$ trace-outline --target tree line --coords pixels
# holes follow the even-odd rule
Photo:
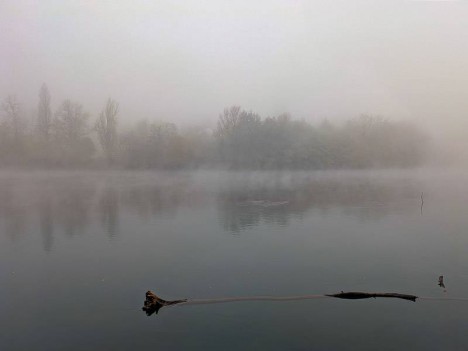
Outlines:
[[[119,128],[119,103],[109,98],[95,120],[90,121],[90,115],[81,104],[70,100],[63,101],[53,113],[49,90],[45,84],[39,90],[37,113],[29,124],[23,114],[21,105],[14,95],[6,97],[1,105],[0,138],[0,166],[75,167],[107,167],[131,169],[174,169],[204,167],[222,167],[232,169],[315,169],[413,167],[422,164],[427,154],[429,139],[417,126],[406,122],[389,121],[380,117],[366,115],[350,119],[343,123],[335,124],[325,120],[315,125],[305,121],[292,119],[288,114],[264,118],[256,113],[234,106],[227,108],[220,114],[214,130],[199,128],[180,129],[173,123],[160,123],[142,120],[125,129]]]

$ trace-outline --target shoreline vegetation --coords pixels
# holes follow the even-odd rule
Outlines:
[[[283,169],[300,170],[355,169],[386,168],[411,168],[423,165],[428,153],[429,138],[418,126],[406,122],[392,121],[376,116],[363,115],[338,124],[325,120],[316,124],[294,119],[287,114],[264,118],[252,111],[246,111],[237,105],[227,108],[219,115],[217,124],[213,129],[201,128],[181,128],[172,123],[141,120],[126,128],[120,128],[119,104],[110,98],[94,120],[81,104],[65,99],[52,113],[51,98],[48,88],[44,83],[39,92],[39,100],[36,114],[29,124],[23,113],[21,103],[12,95],[2,100],[0,114],[0,168],[35,168],[68,169],[73,168],[100,169],[157,169],[166,170],[212,168],[239,170],[279,170]]]

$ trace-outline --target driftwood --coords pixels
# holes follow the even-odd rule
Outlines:
[[[343,292],[336,294],[328,294],[324,296],[339,298],[344,299],[358,299],[375,298],[379,297],[392,298],[398,298],[415,302],[418,297],[413,295],[404,294],[396,293],[375,293],[355,292]]]
[[[144,305],[142,309],[144,311],[145,311],[148,316],[150,316],[154,313],[158,313],[159,309],[165,306],[173,305],[185,302],[187,301],[186,299],[182,300],[177,300],[167,301],[162,299],[155,294],[151,291],[147,291],[146,294],[146,300],[144,301]]]
[[[167,301],[159,297],[151,291],[146,291],[146,298],[142,309],[149,316],[155,313],[157,314],[160,309],[165,306],[175,305],[184,303],[185,304],[197,304],[220,303],[246,301],[257,301],[261,300],[268,301],[286,301],[310,299],[329,297],[345,299],[351,299],[384,298],[397,298],[415,302],[418,297],[414,295],[395,293],[377,293],[355,292],[343,292],[335,294],[317,295],[291,296],[284,297],[264,296],[256,296],[236,298],[223,298],[199,300],[186,300],[188,299]]]

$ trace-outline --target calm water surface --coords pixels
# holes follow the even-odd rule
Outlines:
[[[468,350],[468,302],[419,300],[415,303],[394,299],[350,300],[328,299],[285,302],[242,302],[223,304],[167,307],[149,318],[141,310],[145,293],[149,288],[164,298],[206,298],[260,295],[290,295],[335,293],[343,291],[396,292],[435,297],[468,297],[468,174],[463,172],[400,172],[258,172],[252,173],[230,172],[159,173],[155,172],[64,172],[0,173],[0,350],[383,350]],[[444,275],[447,292],[436,284],[438,275]],[[424,205],[421,212],[421,192],[424,192]]]

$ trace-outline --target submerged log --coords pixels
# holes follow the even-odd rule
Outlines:
[[[167,301],[159,297],[151,291],[147,291],[146,294],[146,300],[144,301],[144,305],[142,308],[143,312],[144,310],[148,316],[150,316],[154,313],[158,313],[159,309],[165,306],[173,305],[186,302],[187,300],[185,299],[181,300],[177,300]]]
[[[379,297],[392,298],[397,298],[411,301],[416,302],[417,296],[405,294],[395,293],[375,293],[355,292],[343,292],[336,294],[328,294],[324,296],[339,298],[344,299],[358,299],[375,298]]]

